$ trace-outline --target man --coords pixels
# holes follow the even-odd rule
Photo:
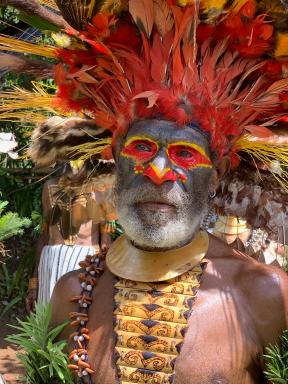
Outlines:
[[[108,254],[106,268],[93,293],[93,303],[90,309],[88,326],[90,338],[88,354],[94,370],[93,383],[116,383],[115,355],[113,321],[117,323],[119,316],[113,312],[113,284],[114,276],[130,280],[154,282],[161,287],[160,281],[187,271],[204,256],[207,263],[193,308],[183,345],[175,366],[175,383],[263,383],[263,353],[265,346],[277,342],[280,331],[287,328],[288,278],[278,269],[269,268],[232,249],[211,235],[193,255],[193,242],[199,233],[200,217],[207,204],[209,192],[215,188],[220,169],[196,167],[189,171],[172,163],[166,150],[180,142],[186,144],[179,148],[177,157],[180,163],[189,161],[191,154],[188,146],[196,144],[211,160],[209,141],[198,129],[191,127],[176,127],[174,123],[162,120],[138,121],[128,131],[127,135],[116,150],[117,178],[116,191],[119,220],[127,236],[123,244],[116,242]],[[69,317],[69,312],[77,312],[78,305],[67,301],[67,297],[79,296],[81,292],[76,272],[64,277],[57,285],[52,298],[54,317],[54,324],[59,324]],[[152,143],[157,143],[159,149],[150,162],[161,176],[167,168],[187,177],[187,182],[134,173],[135,158],[150,152]],[[135,150],[135,157],[125,157],[126,148],[136,136],[138,141]],[[191,246],[190,259],[182,259],[185,248]],[[153,252],[148,265],[145,260],[147,250]],[[146,333],[140,329],[131,331],[135,336]],[[151,340],[155,342],[158,337],[147,333]],[[145,369],[145,356],[141,354],[143,362],[140,368]],[[119,382],[134,382],[126,377]],[[152,373],[149,369],[146,373],[152,381]],[[126,305],[134,300],[127,296]],[[151,382],[145,380],[142,375],[138,382]],[[140,353],[144,350],[140,347],[135,349]],[[169,258],[169,252],[173,252],[173,259]],[[62,337],[68,337],[69,329]],[[178,339],[174,337],[173,342],[177,344]],[[117,364],[120,371],[123,365]]]
[[[287,176],[283,170],[288,164],[287,145],[268,143],[276,122],[283,117],[288,83],[284,62],[278,59],[286,54],[283,21],[268,7],[252,0],[234,2],[175,0],[136,0],[108,2],[71,2],[56,0],[62,15],[73,28],[69,29],[64,48],[41,47],[41,52],[60,61],[55,68],[55,79],[58,89],[53,105],[64,110],[81,111],[106,132],[107,136],[95,137],[94,147],[88,150],[107,157],[112,150],[116,164],[115,202],[125,235],[115,242],[108,252],[105,267],[101,261],[102,254],[87,258],[81,265],[82,271],[64,276],[57,284],[52,297],[53,311],[53,324],[57,325],[70,317],[72,326],[61,335],[70,339],[69,366],[82,383],[224,383],[242,384],[263,383],[263,351],[268,344],[277,342],[280,334],[287,326],[287,278],[284,272],[260,264],[199,229],[203,214],[226,170],[245,169],[239,158],[245,157],[252,162],[259,158],[269,165],[274,160],[279,161],[281,172],[277,180],[287,187]],[[284,204],[287,194],[271,185],[270,194],[249,196],[231,196],[235,208],[246,210],[252,217],[253,227],[260,226],[254,214],[257,206],[262,227],[272,224],[278,228],[288,213]],[[229,211],[229,200],[223,209],[223,214],[238,215]],[[259,146],[253,139],[261,135],[266,139]],[[11,42],[1,36],[3,49]],[[28,44],[25,49],[35,49]]]

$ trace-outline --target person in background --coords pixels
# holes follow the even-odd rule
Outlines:
[[[110,165],[98,165],[97,169],[89,167],[89,162],[78,159],[66,161],[67,154],[63,157],[63,142],[58,151],[57,162],[62,170],[60,176],[52,178],[44,183],[42,194],[42,202],[43,222],[41,235],[37,243],[35,267],[33,274],[29,281],[28,295],[26,301],[27,312],[33,310],[36,300],[40,303],[47,304],[50,300],[55,285],[59,278],[68,272],[78,268],[78,264],[88,256],[99,252],[106,253],[111,243],[111,234],[115,229],[115,214],[111,199],[112,187],[114,179]],[[59,120],[55,127],[53,121],[45,125],[46,139],[48,134],[51,135],[51,128],[60,133]],[[34,133],[34,141],[30,152],[37,158],[37,164],[41,163],[40,151],[35,152],[35,146],[39,145]],[[64,125],[66,120],[60,122]]]

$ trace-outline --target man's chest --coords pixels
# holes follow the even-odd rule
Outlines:
[[[93,378],[94,384],[112,384],[121,382],[116,378],[118,374],[122,374],[122,382],[126,384],[136,382],[140,383],[162,384],[174,382],[175,384],[232,383],[262,383],[259,373],[259,369],[254,360],[257,356],[259,341],[252,325],[242,309],[241,302],[236,306],[233,297],[218,290],[205,290],[205,281],[193,300],[192,311],[188,318],[187,327],[182,320],[181,307],[167,305],[162,301],[166,310],[164,314],[157,314],[159,299],[149,304],[142,294],[135,295],[134,291],[120,291],[123,295],[120,307],[123,315],[119,316],[119,306],[116,301],[119,297],[119,289],[115,290],[111,276],[107,275],[101,279],[101,283],[95,294],[89,317],[90,340],[88,350],[89,360],[96,373]],[[131,295],[137,303],[145,302],[147,311],[142,305],[135,306],[131,305]],[[171,321],[174,313],[177,321]]]

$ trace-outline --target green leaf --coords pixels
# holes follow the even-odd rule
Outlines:
[[[24,231],[24,228],[28,228],[31,224],[31,220],[27,218],[20,218],[17,213],[9,212],[2,216],[0,216],[0,241],[2,241],[16,235],[22,235]]]
[[[7,305],[6,305],[0,314],[0,319],[15,305],[20,301],[22,300],[22,298],[18,296],[16,297]]]
[[[69,321],[68,321],[64,323],[59,325],[51,330],[48,334],[48,338],[52,340],[53,341],[66,327],[69,323]]]
[[[2,214],[2,212],[6,207],[9,203],[7,202],[9,201],[3,201],[1,202],[0,200],[0,214]]]
[[[16,355],[25,368],[27,380],[27,384],[33,384],[60,383],[73,384],[72,374],[67,367],[68,357],[63,351],[68,342],[61,340],[54,343],[54,339],[64,329],[68,322],[63,323],[52,330],[49,325],[51,318],[51,305],[45,306],[36,304],[36,314],[30,314],[25,321],[18,320],[18,325],[11,327],[19,331],[18,333],[7,337],[8,341],[15,343],[20,346],[22,352]]]
[[[37,16],[33,15],[29,15],[21,11],[20,10],[19,16],[18,14],[19,19],[29,25],[42,31],[48,31],[59,32],[60,30],[60,28]]]
[[[280,339],[282,345],[271,345],[266,348],[264,358],[266,364],[266,368],[264,373],[269,382],[273,384],[288,384],[288,330],[285,330],[282,335]]]

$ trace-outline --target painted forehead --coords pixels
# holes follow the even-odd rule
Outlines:
[[[180,141],[184,141],[190,143],[195,143],[202,147],[209,154],[210,151],[208,139],[200,132],[198,127],[188,126],[190,127],[179,127],[176,123],[163,120],[142,120],[133,124],[130,128],[126,136],[126,140],[134,136],[151,138],[151,139],[163,144],[167,144]]]

